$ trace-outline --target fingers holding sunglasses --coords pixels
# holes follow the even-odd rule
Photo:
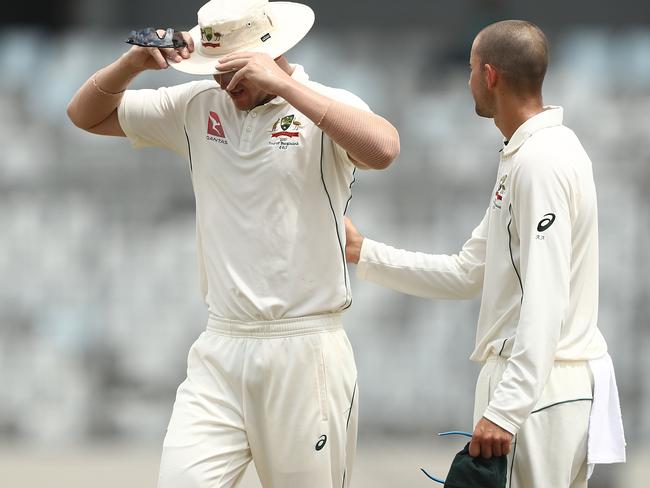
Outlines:
[[[180,53],[183,58],[189,58],[191,53],[193,53],[195,48],[193,39],[188,31],[183,31],[179,33],[186,45],[180,48]]]
[[[177,63],[189,58],[194,49],[193,44],[186,43],[188,44],[182,47],[174,48],[157,48],[166,60],[168,60]],[[188,36],[191,42],[191,37]]]
[[[134,33],[126,42],[133,45],[125,55],[124,59],[135,71],[150,70],[160,70],[168,68],[170,63],[177,63],[189,58],[194,50],[194,43],[191,36],[188,32],[178,32],[174,33],[173,48],[168,41],[168,32],[162,29],[155,30],[147,29],[147,37],[140,33]],[[163,44],[166,48],[155,44],[157,43]]]
[[[194,42],[189,32],[183,31],[175,34],[182,40],[183,44],[182,46],[174,48],[162,48],[161,50],[168,59],[174,62],[181,62],[182,60],[190,58],[192,52],[194,52]]]
[[[167,69],[168,65],[166,54],[164,53],[162,49],[156,48],[144,48],[149,53],[150,59],[156,65],[150,68],[159,69]]]
[[[194,50],[194,42],[189,32],[183,31],[174,32],[172,37],[174,49],[177,54],[183,59],[188,59]],[[174,61],[178,61],[175,58]]]

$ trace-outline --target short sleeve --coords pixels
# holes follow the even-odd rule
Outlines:
[[[172,150],[184,158],[188,158],[188,151],[185,130],[185,122],[186,107],[194,92],[195,82],[175,86],[156,89],[127,90],[118,108],[118,117],[122,129],[131,142],[134,148],[155,146]]]

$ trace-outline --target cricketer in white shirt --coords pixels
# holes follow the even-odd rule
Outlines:
[[[196,199],[198,255],[202,289],[210,314],[217,317],[246,321],[273,320],[309,316],[342,311],[351,304],[351,294],[344,256],[345,238],[343,215],[350,200],[355,168],[346,151],[336,144],[309,119],[279,97],[248,111],[239,110],[213,80],[193,82],[159,90],[127,91],[119,108],[120,125],[135,147],[156,146],[170,149],[188,161]],[[356,96],[344,90],[330,88],[309,80],[302,66],[295,65],[292,78],[333,99],[367,111],[369,107]]]
[[[486,365],[478,383],[474,419],[475,423],[483,416],[515,435],[524,427],[532,412],[540,412],[554,405],[580,403],[583,410],[575,427],[584,431],[579,446],[566,446],[572,460],[576,448],[586,456],[586,429],[593,388],[588,362],[607,355],[607,345],[597,325],[598,307],[598,234],[596,194],[591,162],[575,134],[562,124],[563,110],[559,107],[545,107],[544,111],[524,122],[502,148],[497,177],[484,218],[457,255],[435,255],[401,250],[364,238],[357,270],[357,277],[409,294],[427,298],[467,299],[482,295],[475,347],[470,359]],[[551,474],[545,471],[533,486],[555,486]],[[530,451],[529,470],[533,471],[535,453]],[[586,469],[586,464],[578,461],[579,469]]]
[[[350,201],[355,167],[347,152],[316,124],[279,96],[249,110],[240,110],[213,79],[153,90],[126,91],[118,109],[119,125],[135,147],[156,146],[171,149],[187,161],[195,194],[198,256],[202,292],[209,311],[207,330],[202,333],[189,352],[187,378],[179,387],[163,447],[158,488],[236,486],[252,458],[263,486],[349,486],[356,447],[358,405],[357,372],[352,349],[341,323],[340,313],[352,304],[345,254],[344,214]],[[331,99],[370,113],[368,106],[352,93],[311,82],[301,65],[293,65],[292,79]]]

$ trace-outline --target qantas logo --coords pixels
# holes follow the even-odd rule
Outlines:
[[[207,134],[220,138],[225,138],[225,132],[219,117],[216,112],[210,111],[209,113],[207,130]]]

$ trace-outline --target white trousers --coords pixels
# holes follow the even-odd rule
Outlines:
[[[188,358],[187,378],[179,387],[163,448],[158,488],[220,488],[237,486],[249,462],[253,459],[263,488],[339,488],[349,486],[356,447],[358,402],[357,373],[351,346],[341,324],[339,314],[282,321],[246,323],[211,319],[206,330],[191,347]]]
[[[587,488],[587,444],[590,414],[593,395],[593,380],[588,361],[557,361],[554,366],[538,403],[515,437],[508,458],[507,488]],[[476,388],[474,415],[474,426],[482,416],[507,365],[507,358],[492,357],[484,365],[479,375]]]

